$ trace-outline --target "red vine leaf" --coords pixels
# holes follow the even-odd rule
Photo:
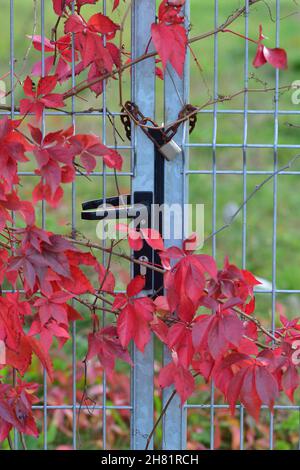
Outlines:
[[[15,387],[9,385],[3,384],[0,385],[0,439],[2,440],[6,438],[13,426],[20,432],[37,438],[39,433],[36,426],[32,412],[32,404],[36,403],[40,400],[34,395],[39,385],[32,383],[24,383],[19,378]]]
[[[90,18],[88,22],[88,26],[91,30],[102,34],[107,36],[107,39],[111,39],[115,37],[116,32],[120,29],[120,26],[112,21],[110,18],[100,13],[97,13]]]
[[[192,334],[194,347],[196,351],[200,351],[203,348],[207,348],[214,359],[216,359],[227,349],[231,346],[239,347],[244,331],[243,322],[238,317],[236,313],[230,310],[220,310],[214,315],[201,315],[197,317],[194,325]]]
[[[5,184],[7,192],[13,190],[13,185],[19,183],[19,179],[17,173],[17,166],[19,162],[27,162],[28,159],[25,153],[31,150],[32,146],[28,142],[22,134],[18,132],[19,121],[10,120],[5,116],[4,119],[0,120],[0,168],[1,178]]]
[[[72,137],[70,141],[73,147],[75,154],[79,156],[83,165],[86,169],[88,173],[92,172],[96,166],[96,157],[103,156],[103,161],[108,167],[117,169],[121,171],[122,167],[123,160],[121,156],[117,151],[113,149],[109,149],[108,147],[101,143],[98,137],[92,134],[87,135],[83,134],[78,134]]]
[[[287,55],[285,50],[281,48],[267,48],[262,42],[265,38],[262,32],[262,24],[259,27],[259,34],[258,45],[256,55],[253,61],[253,66],[257,68],[261,67],[266,63],[270,64],[276,68],[283,69],[287,68]]]
[[[182,76],[184,67],[187,43],[187,34],[184,26],[183,25],[184,19],[182,13],[182,8],[186,0],[181,1],[171,2],[162,1],[159,7],[158,17],[159,23],[157,24],[152,24],[151,29],[152,40],[162,62],[163,68],[165,69],[169,61],[180,77]]]
[[[22,115],[26,115],[29,113],[34,113],[38,121],[41,119],[43,110],[49,107],[60,108],[65,106],[63,99],[63,94],[51,93],[55,87],[57,83],[57,76],[49,76],[40,78],[36,89],[33,82],[29,76],[27,76],[23,87],[25,95],[30,98],[20,100],[20,112]]]
[[[117,319],[117,329],[121,344],[125,349],[128,345],[131,339],[134,341],[138,349],[143,352],[151,337],[150,328],[150,324],[153,319],[153,313],[155,308],[153,302],[150,298],[146,297],[133,298],[132,296],[136,295],[143,289],[145,280],[141,276],[137,276],[129,285],[129,290],[127,287],[127,296],[123,294],[118,294],[115,299],[113,306],[113,310],[121,310]]]
[[[161,59],[164,70],[169,62],[174,68],[180,77],[183,75],[187,43],[187,37],[185,29],[182,25],[175,24],[171,25],[162,23],[160,24],[153,24],[151,28],[152,39],[155,47]]]
[[[167,366],[163,367],[160,371],[158,379],[159,385],[163,388],[169,387],[174,384],[176,392],[178,393],[181,399],[182,404],[191,396],[195,389],[195,382],[193,377],[190,371],[179,365],[176,366],[172,361]]]
[[[27,340],[31,346],[32,352],[36,355],[47,372],[48,375],[51,381],[53,381],[53,366],[52,362],[48,353],[44,348],[41,342],[34,338],[35,337],[27,336]]]
[[[143,241],[142,237],[141,232],[133,228],[131,228],[127,225],[122,223],[116,224],[116,228],[119,232],[124,233],[127,235],[129,245],[132,250],[136,251],[140,251],[143,247]]]
[[[117,358],[123,360],[129,364],[133,364],[132,363],[130,356],[127,350],[122,347],[117,335],[117,329],[112,326],[108,326],[103,328],[95,333],[90,333],[88,337],[88,343],[89,345],[87,354],[86,359],[89,360],[95,356],[97,356],[106,373],[110,376],[113,372],[115,364],[115,361]]]
[[[158,250],[163,251],[164,249],[164,244],[162,238],[160,234],[157,230],[149,228],[141,228],[141,230],[140,230],[142,234],[144,239],[149,246],[155,250]]]

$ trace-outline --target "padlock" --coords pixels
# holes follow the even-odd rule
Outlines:
[[[181,153],[181,149],[178,145],[173,139],[165,144],[159,147],[159,150],[162,155],[169,161],[173,161],[177,155]]]
[[[121,121],[125,128],[127,138],[131,140],[131,118],[135,124],[140,125],[140,128],[150,139],[155,144],[161,155],[169,161],[173,161],[182,151],[178,144],[173,139],[176,134],[180,124],[180,121],[172,126],[164,129],[164,123],[160,126],[151,119],[144,116],[141,112],[136,104],[128,101],[125,104],[121,111]],[[190,105],[186,105],[178,115],[178,119],[183,120],[186,113],[190,113],[195,108]],[[193,129],[197,118],[194,115],[190,120],[190,131]],[[146,126],[151,123],[151,126]]]

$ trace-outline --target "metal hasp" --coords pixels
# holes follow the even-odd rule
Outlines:
[[[129,195],[123,195],[101,199],[92,200],[82,203],[81,219],[85,220],[105,220],[133,219],[133,226],[137,231],[141,228],[150,228],[152,225],[152,217],[153,193],[148,191],[137,191],[133,193],[133,198]],[[152,271],[144,266],[142,270],[140,264],[134,264],[134,275],[143,274],[146,278],[145,290],[154,290]],[[143,260],[146,265],[146,260],[152,260],[154,256],[153,251],[147,243],[144,243],[143,248],[139,251],[134,251],[133,255],[135,259]]]

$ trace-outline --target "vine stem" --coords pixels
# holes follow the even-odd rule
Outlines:
[[[200,112],[204,109],[215,104],[222,103],[230,101],[239,96],[246,93],[264,93],[269,92],[276,91],[276,87],[265,87],[263,88],[244,88],[237,91],[231,94],[225,95],[220,95],[215,99],[211,99],[207,101],[200,106],[195,106],[194,109],[183,117],[168,123],[168,127],[172,127],[180,124],[186,121]],[[156,126],[147,124],[143,124],[135,120],[134,116],[130,115],[135,124],[143,128],[151,130],[155,129],[160,130],[164,128],[164,126]],[[284,92],[292,90],[300,90],[300,85],[289,84],[281,86],[278,89],[279,92]],[[86,113],[87,114],[96,111],[102,111],[95,108],[89,108],[81,112]],[[0,110],[11,111],[11,106],[0,105]],[[63,111],[65,115],[71,116],[73,112]],[[22,133],[22,134],[30,143],[30,138]],[[19,113],[19,108],[15,106],[14,111]],[[48,108],[54,110],[62,111],[55,108]],[[18,129],[14,129],[20,133],[21,133]],[[28,113],[29,117],[32,113]]]
[[[8,434],[7,439],[10,450],[14,450],[14,448],[12,440],[10,434]]]
[[[226,33],[230,33],[239,37],[246,40],[247,41],[249,41],[258,45],[260,42],[261,41],[251,39],[251,38],[245,36],[230,29],[222,29],[221,32]]]
[[[164,415],[165,415],[169,406],[176,395],[176,390],[173,390],[173,391],[166,403],[161,413],[155,423],[147,439],[145,450],[148,450],[150,444],[153,436]]]
[[[249,321],[255,324],[261,332],[268,336],[271,339],[277,344],[279,344],[282,342],[277,338],[263,326],[262,326],[260,322],[256,317],[252,317],[252,316],[245,313],[241,310],[236,307],[232,307],[232,309],[242,317],[246,318]],[[282,338],[283,336],[283,335],[279,333],[278,333]]]
[[[63,12],[61,16],[59,16],[51,32],[52,39],[55,43],[54,62],[53,61],[54,65],[56,63],[57,55],[57,31],[63,15],[64,13],[65,6],[66,2],[66,0],[63,0],[62,6],[62,10]]]
[[[105,297],[97,293],[94,294],[95,296],[96,297],[104,302],[105,302],[110,305],[113,306],[113,302],[110,301]]]
[[[124,259],[130,262],[134,263],[152,270],[162,274],[166,273],[165,272],[165,270],[153,265],[143,261],[136,259],[131,256],[120,253],[113,251],[113,255]],[[78,245],[83,246],[90,248],[98,249],[104,252],[109,253],[112,251],[110,248],[106,248],[101,246],[102,245],[95,244],[88,241],[87,242],[76,240],[66,237],[66,240]]]
[[[23,450],[27,450],[27,447],[24,434],[21,432],[20,433],[20,439],[22,444]]]
[[[114,242],[112,239],[111,242],[109,257],[106,269],[100,286],[97,291],[97,294],[100,294],[104,285],[106,280],[109,273],[110,268],[112,259],[113,252]],[[97,303],[98,298],[95,294],[95,298],[93,303],[92,306],[94,308],[96,307],[96,303]]]
[[[168,127],[172,127],[176,125],[180,124],[186,121],[200,112],[204,109],[215,104],[222,103],[233,99],[243,94],[248,93],[262,93],[276,91],[276,87],[265,87],[263,88],[244,88],[233,93],[228,95],[219,95],[218,98],[209,100],[200,106],[194,108],[194,110],[187,114],[183,117],[169,123],[168,122]],[[284,92],[282,91],[296,90],[300,89],[300,86],[290,85],[284,85],[278,88],[278,91]],[[163,129],[163,126],[152,126],[136,122],[134,123],[141,127],[149,129]]]
[[[94,305],[84,301],[81,299],[77,297],[73,297],[74,300],[90,309],[91,310],[99,310],[116,315],[118,314],[118,311],[115,311],[111,309],[105,307],[97,306]],[[95,296],[97,302],[98,297],[99,296]]]
[[[254,189],[237,209],[231,217],[230,222],[225,224],[207,237],[205,238],[204,243],[211,239],[211,238],[215,236],[229,227],[230,227],[233,222],[241,211],[255,195],[261,188],[276,176],[281,173],[290,168],[300,156],[300,154],[297,154],[285,165],[274,172],[261,182],[260,184],[256,185]]]
[[[150,444],[153,436],[156,430],[162,419],[166,413],[172,401],[176,395],[178,393],[174,389],[167,401],[160,414],[153,427],[147,439],[146,443],[145,450],[148,450]],[[194,374],[194,378],[200,375],[198,371],[197,373]]]

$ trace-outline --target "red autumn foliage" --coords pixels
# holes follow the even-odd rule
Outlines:
[[[10,385],[0,384],[0,441],[4,440],[8,435],[11,429],[14,428],[23,433],[36,437],[38,436],[38,431],[32,413],[31,408],[32,404],[36,403],[38,399],[34,394],[37,388],[36,384],[28,384],[19,380],[15,388]]]
[[[127,362],[130,364],[132,363],[128,350],[121,345],[120,340],[117,333],[117,329],[113,326],[108,326],[94,333],[90,333],[88,337],[88,341],[89,345],[86,360],[89,360],[95,356],[97,356],[100,362],[108,375],[110,377],[113,373],[116,359],[118,358]]]
[[[86,135],[82,135],[78,134],[69,139],[72,146],[72,150],[78,155],[82,164],[88,173],[90,173],[95,169],[96,165],[96,157],[102,156],[105,164],[110,168],[114,168],[121,171],[122,167],[123,159],[117,151],[110,149],[106,146],[101,143],[98,137],[92,134]]]
[[[59,83],[65,81],[70,77],[72,72],[70,63],[72,63],[72,41],[70,35],[66,35],[59,38],[55,41],[51,41],[46,38],[42,42],[42,37],[38,35],[33,36],[29,36],[33,43],[34,48],[38,51],[41,51],[44,43],[44,50],[45,54],[51,53],[51,55],[45,58],[44,62],[45,74],[48,76],[55,65],[55,69],[54,73]],[[31,71],[33,76],[42,76],[42,61],[38,61],[33,66]],[[78,55],[75,51],[74,58],[77,62],[78,59]]]
[[[52,0],[53,4],[53,9],[56,14],[60,16],[61,16],[67,7],[69,7],[70,9],[72,2],[73,4],[73,0]],[[95,4],[99,1],[97,0],[76,0],[75,2],[75,6],[79,14],[82,6],[86,4]]]
[[[39,124],[45,108],[63,108],[69,93],[57,93],[57,88],[72,76],[71,63],[75,59],[75,75],[86,74],[88,87],[98,96],[103,90],[103,76],[122,66],[123,55],[128,59],[128,54],[113,41],[121,27],[108,16],[98,12],[88,18],[84,18],[84,6],[97,4],[97,0],[53,0],[53,8],[64,29],[64,36],[43,39],[37,35],[31,37],[34,48],[47,54],[43,73],[41,62],[35,63],[31,74],[38,77],[36,85],[29,75],[23,83],[24,98],[20,102],[21,120],[0,119],[0,283],[11,288],[0,296],[0,369],[11,368],[21,377],[30,369],[32,358],[36,356],[52,381],[54,374],[50,351],[53,342],[61,348],[69,338],[71,322],[83,320],[74,302],[83,303],[91,315],[92,331],[89,335],[85,362],[96,358],[109,377],[113,376],[116,360],[131,363],[128,347],[131,340],[143,353],[153,334],[170,350],[171,361],[160,370],[158,381],[161,387],[174,386],[183,404],[197,388],[195,377],[202,376],[206,382],[213,381],[233,411],[239,401],[256,420],[262,404],[272,409],[281,391],[292,401],[299,383],[298,358],[295,344],[300,342],[300,326],[298,317],[290,321],[281,313],[281,325],[273,332],[261,326],[254,316],[255,308],[254,288],[259,283],[253,274],[232,264],[226,259],[220,270],[212,256],[194,252],[195,235],[184,241],[182,247],[166,247],[160,234],[152,229],[136,229],[120,223],[116,228],[125,235],[132,250],[139,251],[145,242],[158,253],[162,265],[150,266],[163,274],[164,292],[155,298],[144,294],[145,279],[141,274],[130,281],[124,294],[116,292],[116,281],[110,266],[103,266],[91,252],[92,244],[57,235],[37,226],[36,205],[41,199],[56,208],[64,195],[62,185],[74,182],[76,171],[94,172],[99,156],[105,165],[118,171],[122,170],[123,158],[117,151],[104,145],[98,136],[91,134],[77,134],[73,127],[45,133]],[[159,4],[158,21],[151,27],[151,37],[164,69],[170,64],[181,77],[183,72],[188,41],[184,15],[185,0],[164,0]],[[0,382],[0,441],[4,440],[13,428],[22,433],[37,437],[38,433],[31,406],[39,400],[36,396],[37,385],[25,382],[18,377],[15,386]],[[253,65],[258,68],[266,63],[283,70],[287,65],[286,52],[279,48],[268,48],[263,44],[264,38],[261,26]],[[40,179],[32,191],[32,201],[24,201],[19,194],[19,164],[36,161],[34,172]],[[104,327],[100,327],[98,309],[108,311],[113,319]],[[22,217],[22,225],[15,227],[11,211]],[[36,117],[35,125],[27,123],[28,115]],[[117,10],[121,1],[113,0],[112,8]],[[95,286],[90,279],[89,269],[96,278]],[[156,74],[163,79],[163,72],[157,67]],[[77,249],[78,244],[85,247],[84,252]],[[98,300],[103,301],[107,307],[100,307]],[[28,125],[24,132],[24,120]]]
[[[114,0],[113,6],[113,10],[117,9],[120,3],[120,0]]]
[[[22,135],[17,132],[18,125],[18,121],[13,121],[6,118],[0,121],[0,165],[1,179],[4,185],[5,191],[6,193],[13,190],[13,185],[18,184],[19,182],[19,178],[17,174],[18,162],[27,162],[28,160],[25,154],[26,152],[31,150],[33,148]]]
[[[152,300],[148,297],[141,297],[135,298],[135,296],[141,292],[145,285],[145,279],[141,276],[137,276],[131,281],[127,287],[126,294],[117,294],[113,306],[113,310],[120,312],[117,319],[117,330],[121,345],[125,348],[129,345],[130,340],[134,341],[138,349],[143,352],[150,339],[150,324],[153,319],[154,305]]]
[[[183,24],[184,20],[181,10],[185,2],[167,2],[164,0],[160,4],[158,16],[158,24],[153,24],[151,30],[153,43],[161,59],[164,70],[169,62],[174,68],[180,77],[182,76],[184,67],[187,43],[187,33]]]
[[[37,121],[40,121],[44,109],[51,107],[57,108],[61,108],[65,106],[63,99],[63,94],[56,93],[52,93],[57,84],[58,78],[54,75],[52,76],[48,75],[48,76],[40,78],[37,87],[28,75],[26,79],[23,87],[24,93],[28,98],[20,100],[20,111],[22,115],[26,115],[29,113],[35,114]]]
[[[160,370],[159,379],[159,383],[162,388],[169,387],[173,384],[181,399],[182,404],[191,396],[195,389],[195,382],[193,376],[189,370],[177,364],[177,366],[173,361]]]
[[[143,246],[143,240],[152,248],[155,250],[159,250],[164,251],[164,244],[161,236],[158,231],[154,229],[150,229],[142,228],[138,230],[129,226],[121,223],[116,225],[118,231],[127,235],[128,241],[130,248],[136,251],[140,251]]]
[[[33,203],[45,199],[51,206],[55,207],[59,204],[64,193],[61,184],[73,182],[76,174],[75,169],[75,158],[79,157],[81,165],[86,169],[87,173],[91,173],[96,166],[96,158],[100,156],[108,167],[120,170],[122,166],[123,159],[119,153],[101,143],[98,137],[92,134],[86,135],[81,134],[74,135],[74,128],[52,132],[43,137],[40,129],[29,125],[31,136],[35,144],[32,150],[37,162],[38,167],[35,172],[41,176],[41,181],[35,188],[33,192]]]

